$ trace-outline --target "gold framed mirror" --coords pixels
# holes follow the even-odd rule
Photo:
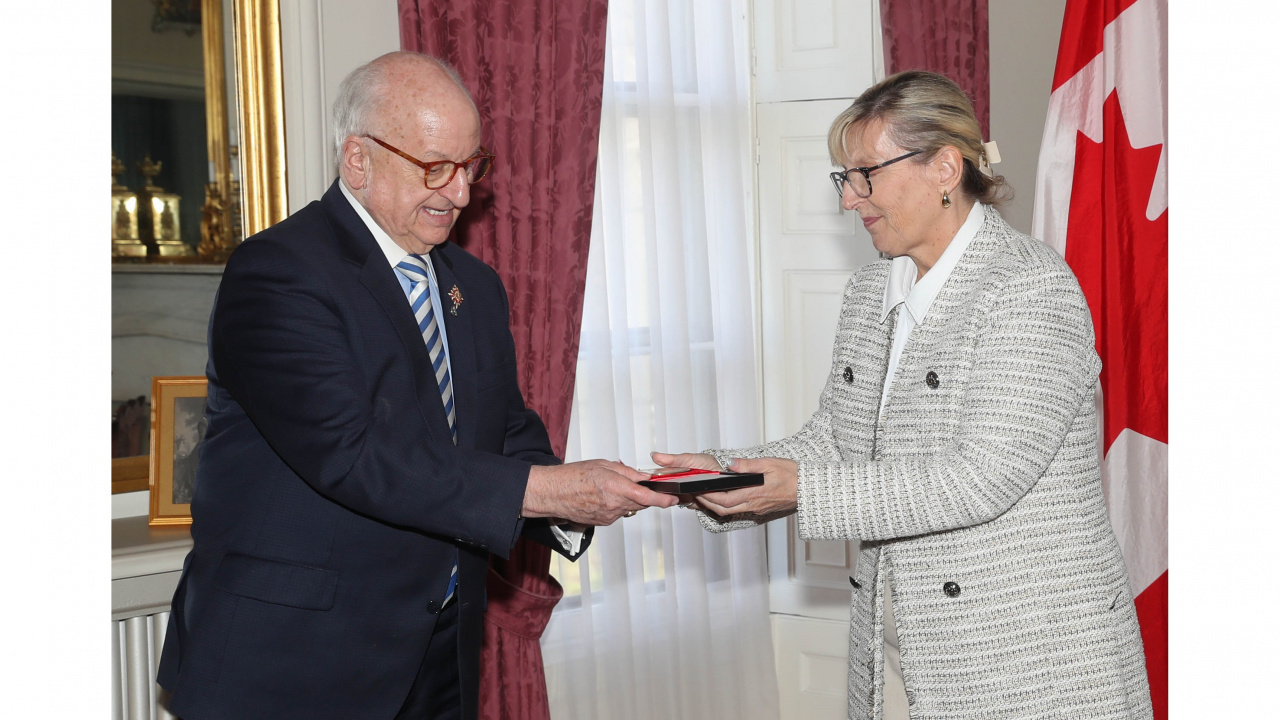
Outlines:
[[[250,236],[287,217],[287,187],[278,0],[235,0],[234,41],[238,116],[240,135],[238,176],[233,172],[227,138],[227,110],[221,93],[206,92],[209,155],[215,167],[216,180],[210,186],[206,201],[206,216],[223,221],[218,231],[202,233],[202,245],[198,250],[199,256],[221,264],[243,238]],[[225,59],[223,55],[222,0],[202,0],[206,17],[217,20],[203,24],[206,65],[206,88],[225,88]]]
[[[113,5],[113,164],[112,233],[113,261],[222,264],[240,241],[287,216],[287,196],[281,72],[279,9],[277,0],[201,0],[199,16],[185,4],[144,0],[117,0]],[[174,130],[166,148],[170,158],[150,157],[155,134],[143,127],[116,128],[133,109],[116,102],[137,94],[145,99],[202,101],[206,156],[191,153],[190,131]],[[153,42],[153,50],[136,49],[149,43],[125,40],[130,32]],[[157,174],[178,188],[163,189],[156,181]],[[193,61],[189,56],[196,46],[201,50]],[[115,154],[133,155],[117,162]],[[193,101],[183,111],[190,118]],[[127,185],[114,181],[124,174]],[[179,169],[165,172],[166,163]]]
[[[238,216],[242,203],[239,194],[239,183],[231,166],[228,110],[225,89],[227,85],[222,0],[202,0],[202,33],[204,54],[207,150],[213,177],[206,187],[205,203],[202,209],[201,238],[196,251],[200,259],[206,262],[224,263],[232,250],[243,238],[243,224]]]
[[[287,188],[278,0],[201,0],[198,24],[187,22],[188,27],[168,28],[177,43],[194,43],[199,32],[204,78],[192,77],[201,70],[188,70],[178,83],[168,82],[193,100],[203,98],[208,170],[197,179],[203,196],[182,199],[200,211],[194,226],[199,228],[198,242],[184,242],[191,252],[164,256],[144,244],[142,256],[117,255],[121,226],[116,216],[125,204],[119,196],[133,196],[135,214],[145,194],[113,182],[113,260],[131,263],[188,263],[202,265],[221,265],[242,240],[287,217]],[[119,452],[113,444],[112,493],[147,490],[150,440],[150,413],[146,397],[138,397],[129,412],[117,412],[112,419],[132,450]],[[113,95],[150,92],[146,88],[164,84],[166,74],[126,57],[123,63],[113,56]],[[152,33],[158,20],[140,13],[154,12],[159,19],[164,6],[181,4],[136,0],[130,22]],[[138,214],[124,223],[123,239],[139,239]],[[113,3],[113,42],[119,45],[117,11],[130,3],[118,1]],[[135,187],[144,192],[143,182],[135,179]],[[122,174],[113,166],[113,176]]]
[[[235,0],[237,72],[240,126],[242,135],[241,160],[240,166],[243,172],[244,220],[245,237],[250,236],[282,220],[288,215],[286,161],[279,10],[278,0]]]

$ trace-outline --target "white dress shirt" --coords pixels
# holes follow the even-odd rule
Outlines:
[[[364,207],[356,199],[343,181],[339,181],[339,186],[343,194],[371,233],[393,270],[409,253],[394,242],[386,231],[375,222]],[[440,331],[444,347],[445,363],[452,373],[449,357],[449,345],[445,322],[439,313],[441,309],[439,301],[441,295],[431,258],[424,258],[433,301],[438,319],[437,325]],[[584,527],[573,525],[565,527],[553,525],[549,527],[566,551],[576,555],[580,550]],[[399,272],[393,272],[408,299],[412,285],[409,279]]]
[[[984,217],[983,204],[975,202],[965,221],[934,266],[917,280],[918,269],[913,259],[905,255],[893,258],[885,291],[881,322],[885,320],[893,309],[902,303],[906,306],[898,315],[882,395],[880,411],[882,415],[903,349],[913,329],[924,321],[930,307],[961,257],[981,227]]]
[[[343,194],[369,230],[393,269],[410,254],[391,239],[388,233],[381,228],[372,218],[367,211],[354,197],[343,181],[339,181],[339,186]],[[424,258],[430,287],[431,297],[437,313],[439,327],[444,347],[446,365],[452,373],[449,357],[449,343],[444,321],[439,316],[441,296],[433,265],[429,258]],[[411,281],[400,272],[394,272],[395,276],[408,299],[412,286]]]

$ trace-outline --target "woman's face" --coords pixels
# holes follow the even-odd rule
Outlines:
[[[846,182],[843,187],[842,207],[858,213],[877,250],[891,257],[910,255],[923,269],[932,265],[932,259],[922,265],[919,258],[931,256],[934,261],[951,237],[940,237],[942,214],[940,185],[934,180],[933,163],[921,163],[916,156],[870,172],[871,197],[859,198]],[[846,167],[871,167],[906,154],[909,150],[897,146],[889,137],[881,120],[873,120],[850,128],[845,137],[845,147],[848,157]],[[940,238],[942,249],[936,248]]]

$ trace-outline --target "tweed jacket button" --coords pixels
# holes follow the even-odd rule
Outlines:
[[[861,589],[861,584],[855,580],[851,575],[849,581],[853,588],[857,589]]]
[[[939,386],[939,381],[938,376],[935,371],[930,371],[926,374],[925,379],[926,385],[931,389],[937,389]]]
[[[848,383],[852,383],[854,375],[851,367],[846,366],[843,371],[843,376],[844,380]]]
[[[437,614],[441,611],[442,607],[442,603],[435,600],[431,600],[426,603],[426,609],[429,613],[433,614]]]
[[[961,590],[960,586],[956,583],[952,581],[949,581],[943,584],[943,590],[946,595],[953,598],[958,596],[960,594]]]

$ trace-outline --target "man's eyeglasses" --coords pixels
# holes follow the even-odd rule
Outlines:
[[[871,172],[916,155],[923,151],[916,150],[871,167],[856,167],[840,172],[831,172],[830,177],[837,193],[843,198],[843,184],[848,183],[855,194],[861,198],[866,198],[871,196],[873,189],[869,176]]]
[[[426,162],[421,161],[385,142],[371,135],[363,135],[424,170],[424,180],[426,188],[434,190],[442,188],[450,183],[459,168],[465,168],[465,178],[470,185],[481,181],[491,168],[496,156],[487,152],[483,147],[471,157],[459,163],[449,160]]]

